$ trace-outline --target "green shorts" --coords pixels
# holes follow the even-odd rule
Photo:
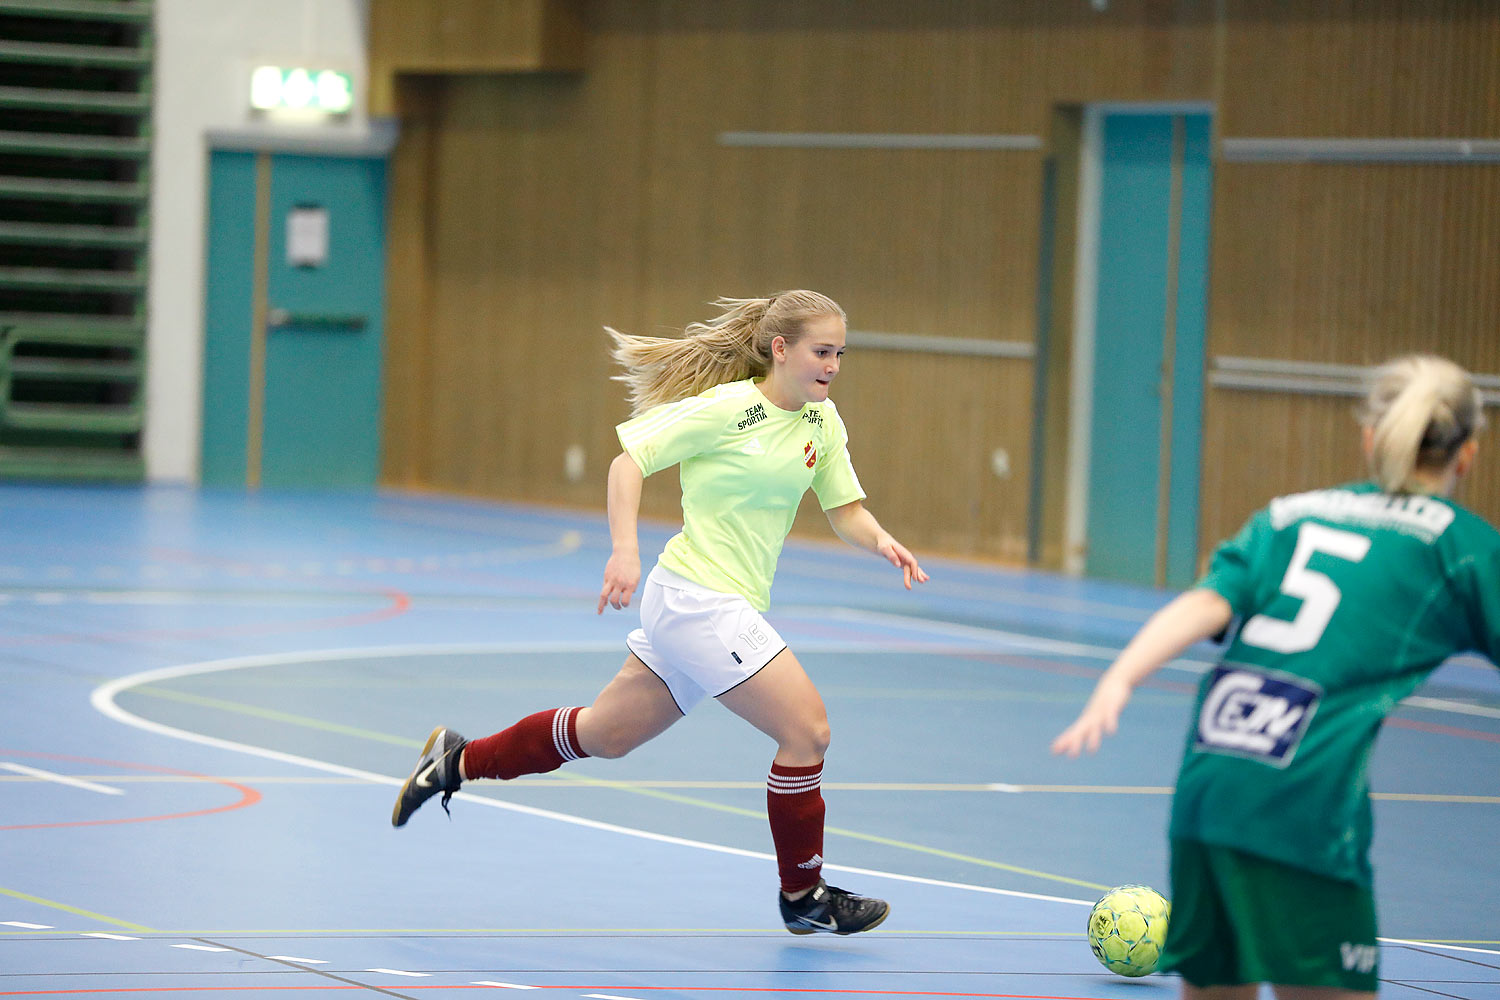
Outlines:
[[[1375,907],[1372,889],[1350,882],[1334,879],[1229,848],[1183,839],[1171,840],[1172,909],[1160,969],[1179,972],[1190,984],[1200,987],[1257,983],[1326,987],[1375,992],[1378,984],[1378,955]]]

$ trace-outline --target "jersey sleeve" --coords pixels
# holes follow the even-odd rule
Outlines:
[[[847,429],[831,402],[824,411],[829,433],[821,449],[815,465],[812,487],[824,511],[864,498],[866,494],[860,484],[849,456]]]
[[[618,425],[615,430],[623,449],[647,477],[709,449],[719,440],[724,428],[723,411],[712,397],[695,396],[654,407]]]
[[[1262,510],[1252,517],[1234,537],[1221,543],[1215,552],[1207,573],[1198,581],[1197,586],[1213,590],[1223,596],[1237,614],[1244,614],[1253,607],[1256,595],[1257,566],[1264,561],[1264,554],[1270,542],[1272,530],[1268,511]]]
[[[1463,561],[1459,574],[1467,594],[1466,603],[1475,650],[1486,656],[1495,664],[1500,665],[1500,545],[1490,543]]]

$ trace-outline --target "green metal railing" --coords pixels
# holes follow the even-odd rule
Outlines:
[[[139,479],[144,472],[140,444],[144,424],[146,316],[154,7],[150,0],[0,0],[0,110],[7,121],[0,131],[0,477]]]

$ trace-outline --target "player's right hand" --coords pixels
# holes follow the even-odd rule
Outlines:
[[[1120,715],[1132,692],[1131,687],[1106,674],[1099,683],[1078,718],[1053,740],[1050,748],[1052,753],[1076,758],[1084,751],[1096,753],[1104,737],[1116,733]]]
[[[628,606],[640,580],[640,561],[637,553],[626,551],[614,551],[611,555],[605,567],[603,584],[596,613],[601,615],[606,604],[618,610]]]

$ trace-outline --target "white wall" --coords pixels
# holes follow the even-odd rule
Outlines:
[[[304,136],[360,144],[370,135],[366,106],[368,0],[157,0],[155,87],[145,454],[148,477],[154,481],[198,482],[201,424],[208,153],[212,146],[287,148]],[[297,130],[255,119],[248,102],[250,69],[266,63],[346,70],[355,76],[356,106],[346,120]]]

